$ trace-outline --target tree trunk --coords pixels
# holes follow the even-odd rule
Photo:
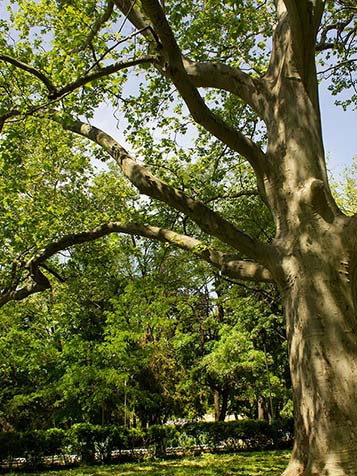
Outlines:
[[[228,388],[223,388],[221,396],[222,396],[222,400],[220,416],[219,421],[225,421],[225,419],[227,415],[228,404],[229,390]]]
[[[259,396],[257,402],[257,419],[260,420],[265,420],[265,414],[263,402],[263,397]]]
[[[278,256],[271,266],[282,295],[286,318],[290,366],[294,399],[295,425],[295,440],[292,458],[283,476],[357,476],[357,349],[356,260],[356,226],[351,218],[345,216],[339,211],[329,189],[325,163],[319,112],[315,92],[307,91],[306,84],[299,76],[288,54],[277,89],[278,93],[272,105],[272,120],[268,127],[269,143],[267,154],[268,162],[266,181],[267,199],[275,221],[277,233],[274,243]]]
[[[218,389],[214,389],[214,395],[213,393],[214,399],[214,406],[215,420],[216,422],[219,421],[220,417],[220,396],[219,391]]]
[[[355,291],[346,277],[346,261],[340,258],[338,267],[335,251],[332,247],[321,249],[320,256],[311,254],[302,259],[291,258],[290,270],[295,269],[292,283],[283,295],[287,318],[287,326],[290,364],[294,398],[295,426],[295,442],[292,458],[283,476],[357,476],[357,319],[354,298]]]
[[[215,388],[214,391],[214,400],[215,420],[216,422],[220,421],[224,421],[227,415],[228,401],[229,393],[229,389],[225,387],[223,389],[219,389]]]

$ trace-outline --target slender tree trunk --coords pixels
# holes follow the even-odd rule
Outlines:
[[[265,414],[263,402],[263,397],[259,396],[257,402],[257,418],[260,420],[264,420],[265,418]]]
[[[225,421],[226,415],[227,417],[228,403],[229,393],[229,389],[225,387],[226,388],[223,388],[221,396],[222,396],[222,400],[220,416],[219,421]]]
[[[215,420],[216,422],[220,420],[220,393],[218,389],[214,389],[214,404]]]
[[[227,415],[228,404],[229,390],[229,389],[225,387],[222,389],[214,389],[214,402],[215,416],[215,420],[216,422],[220,421],[224,421]]]

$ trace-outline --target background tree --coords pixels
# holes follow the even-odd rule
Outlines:
[[[315,55],[320,52],[321,61],[332,76],[332,90],[353,88],[356,68],[356,8],[351,1],[312,1],[280,0],[259,4],[253,0],[238,2],[166,2],[162,6],[157,0],[96,2],[56,3],[47,0],[39,3],[26,2],[10,17],[17,30],[15,41],[6,23],[2,23],[1,45],[3,49],[1,87],[5,93],[1,108],[4,139],[3,166],[7,171],[13,157],[22,160],[23,143],[34,150],[34,132],[46,127],[50,119],[68,131],[93,141],[112,157],[123,173],[140,193],[162,202],[168,217],[178,217],[167,226],[138,223],[135,209],[89,231],[85,219],[70,228],[34,241],[30,249],[19,242],[14,254],[2,260],[3,282],[2,304],[51,287],[46,262],[60,250],[114,232],[134,234],[176,245],[209,262],[224,274],[245,280],[276,282],[280,290],[286,317],[296,428],[294,451],[285,475],[339,474],[346,475],[356,473],[355,457],[357,410],[354,404],[357,395],[356,290],[356,255],[357,219],[346,215],[338,208],[328,184],[322,139]],[[238,181],[235,171],[241,157],[248,161],[254,171],[259,197],[274,218],[275,237],[255,236],[240,226],[240,214],[233,216],[204,193],[212,182],[220,193],[234,183],[237,197],[252,192]],[[107,97],[117,108],[124,99],[124,111],[129,119],[130,138],[138,154],[156,174],[129,155],[115,139],[88,123],[95,109]],[[129,68],[145,64],[146,71],[136,80],[137,94],[122,88]],[[192,148],[175,147],[193,121],[198,124],[196,145]],[[214,147],[215,141],[202,142],[208,133],[221,143],[224,159],[201,152]],[[19,120],[32,124],[30,130],[19,136]],[[219,178],[210,167],[204,167],[205,159],[223,172]],[[13,233],[4,239],[3,248],[11,247],[15,237]],[[190,176],[204,176],[202,190]],[[356,100],[353,91],[344,106]],[[188,111],[192,119],[182,120]]]

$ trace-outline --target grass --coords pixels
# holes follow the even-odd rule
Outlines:
[[[131,463],[115,465],[84,467],[36,473],[40,476],[157,476],[240,476],[280,476],[283,470],[287,465],[290,454],[288,451],[271,451],[267,452],[259,452],[222,455],[205,454],[199,457],[186,458],[177,460],[158,462]],[[26,476],[26,473],[11,473],[12,476]]]

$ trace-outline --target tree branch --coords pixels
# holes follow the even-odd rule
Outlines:
[[[18,68],[23,70],[31,74],[39,79],[47,88],[50,94],[55,93],[56,91],[56,87],[48,77],[43,73],[37,69],[12,57],[8,55],[0,55],[0,60],[4,61],[13,65]]]
[[[71,92],[80,87],[91,82],[119,71],[126,68],[141,64],[149,63],[153,63],[157,61],[157,56],[151,55],[138,56],[139,57],[117,62],[113,64],[95,71],[89,73],[68,84],[62,88],[54,92],[49,95],[49,99],[56,99],[61,97],[66,94]]]
[[[57,115],[51,115],[52,119],[62,124],[64,128],[89,139],[99,145],[114,158],[124,174],[141,193],[164,202],[188,216],[205,232],[220,239],[234,248],[240,250],[243,254],[267,267],[269,262],[272,257],[273,249],[270,245],[261,242],[240,231],[237,227],[206,206],[202,202],[192,199],[179,190],[158,179],[146,168],[135,161],[122,146],[109,135],[97,128],[79,121],[66,118],[65,120]]]
[[[297,66],[300,72],[302,78],[309,82],[311,72],[311,64],[314,60],[316,38],[321,19],[324,9],[325,0],[284,0],[288,15],[291,32],[291,42]]]
[[[189,79],[195,87],[204,87],[220,89],[230,92],[244,100],[261,118],[267,120],[267,112],[268,108],[267,99],[267,93],[264,82],[258,78],[254,78],[240,70],[221,63],[200,63],[191,61],[187,58],[183,58],[183,64]]]
[[[114,0],[114,3],[118,9],[122,12],[135,27],[138,30],[142,30],[144,35],[149,42],[154,46],[157,41],[157,37],[153,38],[155,34],[151,23],[148,18],[145,17],[140,10],[135,4],[135,0]],[[150,29],[147,28],[150,27]]]
[[[29,272],[33,282],[19,289],[8,289],[0,297],[0,307],[12,300],[21,300],[31,295],[45,290],[51,287],[49,280],[41,271],[40,266],[47,270],[62,282],[65,281],[44,262],[57,253],[75,245],[91,242],[113,233],[120,233],[140,236],[176,246],[193,254],[219,269],[221,274],[236,279],[260,282],[272,282],[273,278],[267,269],[256,263],[232,259],[230,255],[221,252],[197,239],[162,228],[134,223],[128,223],[110,222],[99,226],[89,231],[67,235],[56,241],[49,244],[35,254],[24,266]]]
[[[12,110],[11,110],[1,116],[0,117],[0,133],[1,133],[5,123],[7,119],[9,119],[13,117],[15,117],[21,114],[19,110],[14,109]]]
[[[252,165],[259,179],[263,177],[264,154],[260,147],[238,130],[234,129],[219,118],[210,110],[196,88],[190,80],[185,68],[180,50],[160,4],[157,0],[142,0],[144,11],[150,19],[154,29],[158,36],[163,48],[162,54],[164,62],[161,67],[163,72],[169,77],[185,102],[192,116],[197,123],[203,126],[210,132],[231,148],[245,157]]]
[[[17,301],[22,300],[31,295],[36,293],[41,292],[51,287],[50,283],[46,276],[42,273],[38,266],[31,266],[31,274],[32,282],[26,285],[19,289],[10,289],[6,291],[0,295],[0,307],[4,305],[10,301]]]
[[[206,87],[222,89],[232,93],[240,97],[256,111],[261,118],[264,114],[264,83],[257,78],[253,78],[242,71],[238,69],[230,67],[222,63],[200,63],[192,61],[188,58],[182,56],[183,65],[192,84],[197,87]],[[160,42],[155,32],[153,24],[134,4],[127,0],[115,0],[115,4],[123,13],[127,15],[130,22],[138,29],[144,31],[147,40],[154,46]],[[150,27],[150,32],[144,30]],[[155,35],[155,42],[152,40]]]
[[[93,25],[89,34],[84,44],[80,47],[73,49],[73,53],[81,51],[87,48],[92,42],[94,38],[100,30],[105,23],[109,20],[113,12],[114,4],[113,0],[108,0],[108,3],[102,15],[97,20]]]
[[[16,59],[6,55],[0,55],[0,59],[10,63],[40,79],[45,85],[49,92],[48,97],[51,101],[59,98],[90,82],[91,82],[114,73],[126,68],[141,64],[157,62],[158,58],[157,55],[145,55],[117,62],[113,64],[88,73],[78,78],[74,81],[59,89],[57,89],[50,79],[45,76],[42,72],[31,66],[21,62]]]

